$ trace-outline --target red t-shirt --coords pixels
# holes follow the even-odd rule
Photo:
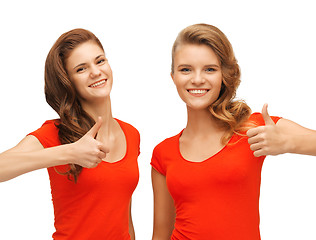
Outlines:
[[[260,240],[259,223],[259,201],[261,172],[264,156],[256,158],[250,148],[247,137],[234,134],[226,146],[216,154],[202,162],[192,162],[183,158],[179,149],[179,140],[181,133],[165,140],[156,146],[153,152],[151,164],[158,172],[166,176],[166,183],[175,205],[176,211],[176,218],[175,227],[171,237],[172,240],[207,240],[211,239],[218,240]],[[258,125],[264,125],[264,121],[260,113],[251,114],[250,120]],[[279,118],[273,117],[272,119],[277,122]]]
[[[138,183],[139,175],[137,160],[139,153],[139,149],[140,137],[138,131],[132,126],[126,123],[116,119],[125,134],[127,146],[126,155],[119,162],[110,163],[102,161],[96,168],[87,169],[85,167],[80,174],[76,183],[67,179],[67,176],[58,174],[55,169],[59,171],[63,171],[68,168],[67,165],[48,168],[50,180],[53,205],[54,205],[55,225],[56,231],[53,235],[54,240],[97,240],[101,239],[126,240],[130,239],[129,230],[129,206],[132,194]],[[58,128],[55,126],[56,120],[49,120],[44,123],[41,128],[31,133],[40,141],[44,148],[54,147],[60,145],[58,134]]]

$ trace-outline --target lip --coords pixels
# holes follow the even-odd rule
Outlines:
[[[204,89],[198,88],[200,89],[195,88],[193,89],[187,89],[188,93],[193,96],[197,97],[201,97],[207,94],[208,93],[210,89]]]
[[[92,88],[97,88],[102,87],[106,84],[107,80],[108,79],[102,79],[97,81],[96,81],[88,86]]]

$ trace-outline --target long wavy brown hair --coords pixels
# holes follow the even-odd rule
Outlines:
[[[45,94],[47,103],[56,111],[60,118],[55,125],[59,128],[59,137],[61,144],[66,144],[75,142],[81,138],[94,124],[95,122],[88,113],[84,111],[79,100],[76,90],[67,73],[65,64],[72,51],[81,44],[90,41],[94,41],[103,51],[103,46],[97,37],[89,31],[84,29],[74,29],[61,35],[52,47],[48,54],[45,65]],[[74,164],[69,164],[69,171],[61,173],[67,175],[70,180],[77,181],[79,175],[82,170],[81,166]]]
[[[208,108],[213,117],[218,120],[219,126],[225,129],[226,133],[221,140],[225,144],[234,133],[239,134],[250,128],[246,123],[251,113],[250,107],[242,100],[235,100],[236,95],[236,91],[240,83],[240,69],[236,59],[231,45],[224,33],[214,26],[206,24],[196,24],[185,28],[178,35],[174,43],[172,50],[172,61],[171,72],[174,73],[174,59],[178,46],[185,44],[192,44],[205,45],[211,48],[215,53],[221,65],[222,77],[222,84],[220,93],[218,99]]]

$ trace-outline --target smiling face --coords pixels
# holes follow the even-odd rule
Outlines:
[[[216,55],[212,49],[206,45],[188,44],[182,44],[177,47],[174,57],[174,67],[173,72],[171,75],[176,86],[180,97],[186,103],[188,108],[197,109],[206,109],[218,99],[221,90],[222,80],[222,75],[220,63]]]
[[[109,96],[112,86],[113,80],[112,71],[109,64],[104,52],[96,42],[92,41],[88,41],[81,44],[74,49],[69,56],[66,61],[66,70],[72,83],[74,84],[76,90],[79,95],[80,102],[83,104],[86,103],[91,103],[99,99],[103,99]]]

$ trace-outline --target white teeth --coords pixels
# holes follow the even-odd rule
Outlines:
[[[100,85],[105,83],[106,81],[107,80],[104,80],[100,81],[89,86],[92,87],[96,87]]]
[[[202,94],[207,92],[207,90],[199,89],[195,89],[193,90],[189,90],[190,93],[195,94]]]

